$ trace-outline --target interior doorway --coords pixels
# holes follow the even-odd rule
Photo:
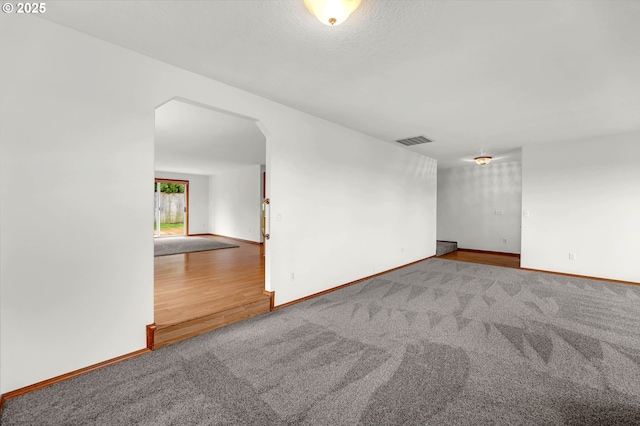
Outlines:
[[[179,236],[185,236],[189,235],[188,229],[189,219],[189,181],[162,179],[156,178],[154,184],[154,237]]]
[[[269,223],[262,220],[261,207],[268,195],[267,182],[269,178],[266,159],[267,131],[257,120],[184,99],[173,99],[155,108],[155,205],[154,236],[185,235],[177,238],[154,238],[156,247],[169,242],[185,250],[166,255],[156,255],[154,262],[154,325],[148,329],[148,347],[155,349],[269,311],[273,308],[274,294],[266,290],[265,230],[269,230]],[[167,197],[164,193],[183,194],[179,186],[171,186],[185,183],[186,211],[184,226],[180,226],[180,220],[159,216]],[[190,251],[188,247],[214,246],[223,242],[227,247]]]

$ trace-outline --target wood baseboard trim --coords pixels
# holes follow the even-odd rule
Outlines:
[[[276,306],[271,310],[278,310],[297,303],[301,302],[335,291],[358,283],[393,271],[399,269],[436,257],[435,255],[422,259],[403,265],[369,276],[335,287],[298,299],[291,301],[281,305]]]
[[[517,253],[499,252],[494,251],[478,250],[474,249],[458,248],[457,251],[470,252],[476,253],[491,254],[501,255],[520,258],[521,255]]]
[[[156,328],[157,328],[155,323],[153,323],[146,326],[146,335],[147,349],[151,351],[155,350],[155,334]]]
[[[263,294],[264,294],[270,297],[270,311],[273,311],[274,309],[275,296],[275,292],[273,291],[271,291],[263,290]]]
[[[521,267],[520,269],[523,270],[535,272],[546,273],[571,277],[587,279],[595,280],[600,281],[604,281],[622,284],[627,284],[631,285],[640,286],[640,282],[625,281],[605,278],[589,276],[573,274],[544,270],[529,268],[525,268]]]
[[[120,362],[125,361],[150,352],[150,350],[146,348],[108,360],[74,371],[46,380],[0,395],[0,413],[5,402],[9,400],[29,393],[79,376]]]

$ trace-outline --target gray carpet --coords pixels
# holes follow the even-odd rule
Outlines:
[[[228,248],[236,248],[240,246],[225,243],[205,238],[197,237],[164,237],[160,238],[154,238],[154,256],[160,256],[193,252],[214,250]]]
[[[445,260],[434,258],[180,343],[7,402],[2,417],[2,425],[211,425],[215,424],[290,425],[416,424],[446,425],[640,425],[640,287]]]

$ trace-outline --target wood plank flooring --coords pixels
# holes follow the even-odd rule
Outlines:
[[[439,258],[453,260],[476,263],[520,269],[520,257],[509,254],[493,253],[482,252],[470,250],[459,249],[456,251],[439,256]]]
[[[217,236],[202,236],[206,238],[238,245],[238,248],[223,249],[166,256],[154,257],[155,307],[154,314],[156,326],[155,341],[155,349],[243,319],[269,311],[270,297],[264,294],[264,246]]]
[[[155,286],[155,321],[156,327],[154,343],[154,349],[257,315],[268,312],[270,308],[270,297],[264,294],[264,245],[253,244],[229,238],[217,236],[201,236],[203,237],[240,246],[236,248],[154,257]],[[519,268],[520,261],[519,257],[494,253],[485,253],[463,250],[459,250],[439,257],[446,259],[479,263],[491,265]]]

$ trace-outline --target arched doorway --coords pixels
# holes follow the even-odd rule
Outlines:
[[[186,207],[189,213],[189,231],[179,238],[182,245],[201,244],[221,245],[223,247],[189,250],[154,257],[154,324],[149,331],[149,346],[155,349],[269,311],[273,304],[272,295],[265,291],[265,242],[262,236],[262,223],[261,206],[267,191],[265,187],[267,170],[266,151],[267,138],[262,127],[256,120],[176,97],[156,108],[155,177],[165,181],[189,181],[189,200]]]

